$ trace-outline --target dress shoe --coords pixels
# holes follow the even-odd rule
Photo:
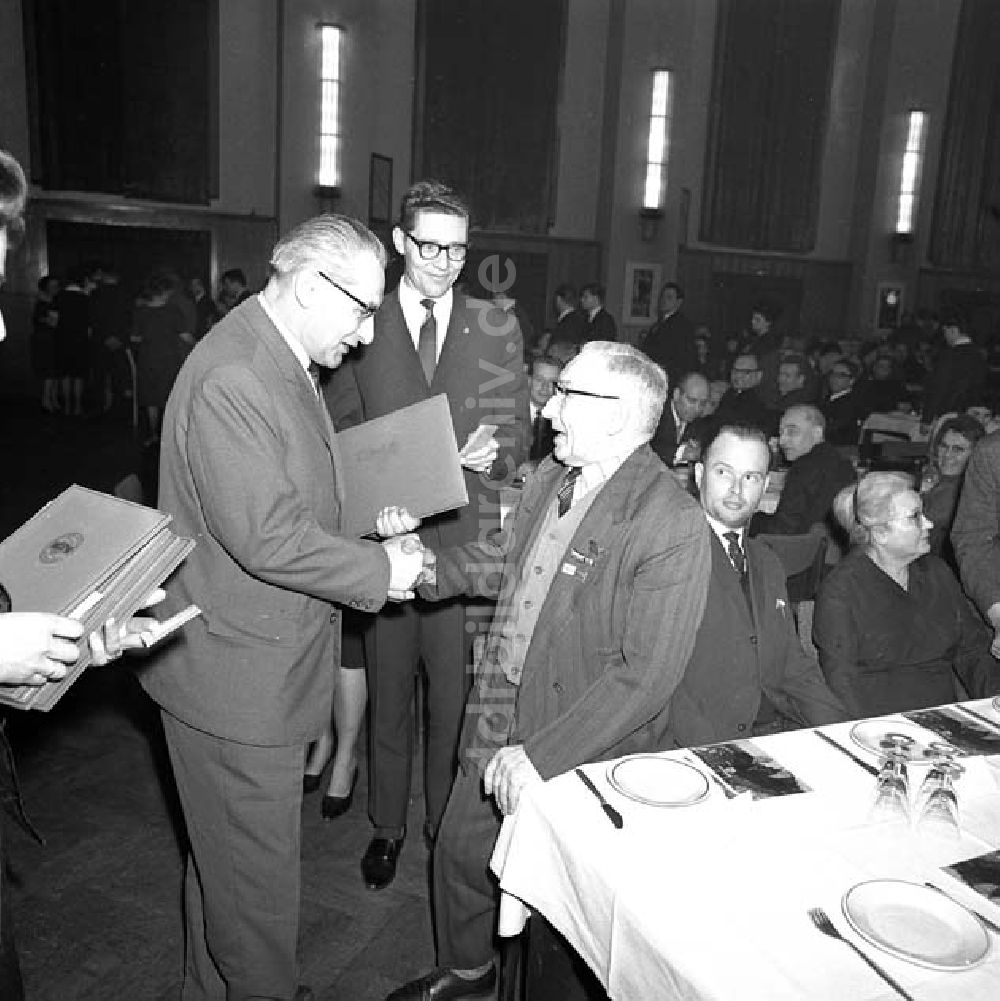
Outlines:
[[[492,965],[486,973],[475,979],[465,979],[448,969],[436,969],[427,975],[405,984],[387,996],[386,1001],[472,1001],[492,997],[496,982],[496,971]]]
[[[321,814],[324,819],[334,819],[347,812],[350,808],[358,775],[358,767],[355,766],[349,790],[346,796],[324,795],[321,804]]]
[[[371,840],[361,861],[361,868],[364,881],[370,889],[379,890],[388,886],[395,877],[398,856],[403,842],[403,838],[386,838],[376,837]]]

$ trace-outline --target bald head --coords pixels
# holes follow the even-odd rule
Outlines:
[[[825,438],[825,418],[819,409],[810,405],[796,405],[787,409],[782,416],[780,423],[779,444],[787,460],[793,462],[807,454]]]
[[[682,377],[677,387],[673,390],[672,401],[674,409],[680,419],[686,423],[690,422],[704,415],[710,400],[710,387],[707,379],[699,373],[690,373]]]

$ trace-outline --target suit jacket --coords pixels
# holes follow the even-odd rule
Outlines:
[[[715,413],[710,416],[716,426],[732,421],[749,424],[759,428],[767,434],[774,432],[776,428],[773,412],[769,410],[756,390],[750,389],[739,392],[730,387],[724,394]]]
[[[667,466],[674,466],[674,458],[679,444],[690,439],[691,421],[686,425],[682,436],[678,436],[678,426],[671,401],[669,397],[663,410],[659,424],[653,438],[650,443],[653,450]]]
[[[703,610],[708,583],[709,531],[698,504],[689,497],[646,445],[637,449],[602,488],[583,518],[542,605],[528,649],[519,686],[511,686],[503,672],[502,638],[491,631],[467,707],[462,742],[464,754],[481,769],[500,746],[520,742],[539,773],[546,779],[582,763],[663,747],[663,731],[672,695],[684,671]],[[528,482],[501,547],[476,544],[439,553],[436,597],[475,593],[500,598],[493,623],[504,622],[518,613],[511,605],[517,579],[565,473],[565,467],[548,458]]]
[[[686,672],[671,700],[667,733],[670,747],[692,746],[750,736],[764,694],[783,714],[809,727],[848,719],[846,709],[826,684],[816,662],[807,658],[799,641],[785,587],[785,574],[777,555],[763,543],[749,538],[745,545],[753,614],[748,607],[740,581],[720,540],[711,532],[711,576],[705,610]]]
[[[557,325],[551,337],[551,343],[564,342],[580,345],[587,339],[588,322],[585,316],[581,311],[574,309],[567,313],[557,321]]]
[[[670,389],[675,388],[683,376],[699,369],[699,363],[695,339],[695,326],[682,311],[678,311],[665,318],[659,320],[649,330],[641,346],[643,351],[667,372]]]
[[[960,569],[962,586],[984,616],[992,605],[1000,602],[1000,432],[993,432],[977,443],[967,467],[951,535],[951,539]]]
[[[447,394],[457,442],[460,447],[481,422],[500,425],[496,436],[502,449],[492,472],[497,482],[493,497],[486,496],[481,475],[464,470],[470,503],[465,508],[429,518],[419,533],[432,549],[464,543],[499,524],[498,491],[504,477],[510,477],[526,456],[530,439],[527,378],[524,371],[521,332],[511,317],[485,302],[454,293],[450,322],[430,387],[427,383],[399,303],[398,290],[387,295],[375,318],[374,341],[346,359],[333,373],[324,391],[337,428],[370,420],[441,393]]]
[[[930,422],[942,414],[954,411],[962,412],[970,405],[976,403],[986,384],[988,369],[983,352],[972,342],[944,348],[927,378],[923,415],[924,422]]]
[[[584,337],[585,341],[597,340],[612,341],[617,340],[617,327],[614,319],[608,311],[602,306],[592,319],[586,318],[587,327]]]
[[[195,538],[197,545],[169,584],[171,604],[197,603],[204,612],[153,658],[140,680],[156,703],[192,727],[245,744],[286,745],[306,742],[328,726],[335,667],[339,662],[340,614],[334,603],[376,612],[386,599],[389,565],[382,546],[338,536],[342,483],[333,429],[305,371],[254,297],[230,312],[191,353],[181,370],[166,406],[161,449],[159,506],[173,517],[174,531]]]
[[[790,465],[777,508],[773,514],[755,514],[752,523],[753,534],[762,532],[787,535],[804,534],[816,523],[824,523],[837,533],[837,527],[832,520],[832,503],[839,489],[857,482],[853,465],[828,442],[822,441]]]
[[[554,431],[551,421],[540,414],[532,421],[531,429],[532,435],[528,458],[532,460],[539,460],[547,456],[554,448]]]
[[[820,406],[826,420],[826,440],[835,446],[842,445],[857,445],[859,440],[860,426],[867,414],[864,401],[857,390],[853,388],[835,400],[827,400]]]

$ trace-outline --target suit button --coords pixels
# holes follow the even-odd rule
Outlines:
[[[552,686],[554,691],[558,694],[563,694],[563,686],[558,682],[554,682]]]
[[[738,731],[742,732],[746,730],[747,728],[746,724],[745,724],[740,723],[737,727]]]

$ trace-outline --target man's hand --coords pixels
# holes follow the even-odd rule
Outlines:
[[[516,810],[521,794],[525,787],[543,780],[528,757],[521,744],[500,748],[487,765],[484,775],[484,789],[488,795],[493,795],[502,813],[507,817]]]
[[[424,567],[423,546],[418,536],[410,535],[397,535],[382,542],[390,563],[390,578],[388,590],[388,599],[394,601],[402,601],[412,599],[415,595],[413,589],[416,585]]]
[[[491,468],[499,453],[499,445],[493,433],[484,441],[476,441],[481,438],[479,427],[468,436],[468,437],[459,454],[461,465],[465,468],[476,473],[485,473]]]
[[[150,629],[158,622],[154,617],[137,616],[120,623],[110,617],[101,629],[90,634],[88,640],[93,665],[103,666],[122,655],[125,651],[147,647],[149,643]],[[143,602],[142,609],[150,608],[161,602],[166,596],[166,592],[158,587]]]
[[[420,519],[413,517],[404,507],[392,506],[387,506],[380,511],[376,517],[376,533],[383,539],[414,532],[420,524]]]
[[[0,684],[25,684],[38,686],[63,677],[66,672],[65,664],[71,664],[78,659],[80,652],[77,642],[83,634],[82,624],[74,619],[45,613],[0,613]]]

